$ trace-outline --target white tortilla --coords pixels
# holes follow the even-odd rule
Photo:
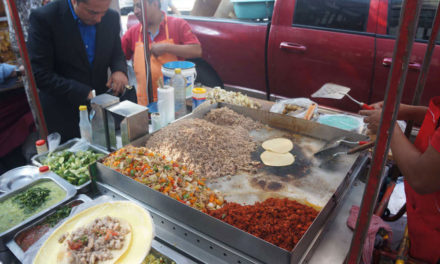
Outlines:
[[[260,156],[261,159],[263,163],[267,166],[274,166],[278,167],[283,166],[288,166],[294,163],[295,160],[294,156],[290,153],[286,153],[282,154],[269,151],[264,151]]]
[[[284,138],[275,138],[273,139],[268,140],[264,142],[263,142],[262,146],[265,150],[270,151],[281,154],[290,152],[293,148],[293,144],[291,140]]]
[[[124,264],[141,263],[150,250],[152,241],[154,237],[154,227],[152,219],[149,213],[145,209],[134,203],[129,201],[116,201],[112,202],[101,203],[84,210],[73,216],[56,229],[43,244],[33,261],[34,264],[58,264],[57,260],[58,254],[62,250],[63,244],[59,243],[58,241],[62,234],[69,233],[76,229],[89,223],[97,217],[102,217],[109,216],[125,220],[130,226],[131,242],[128,248],[117,261],[118,264]]]
[[[120,221],[120,226],[130,231],[125,236],[124,243],[122,248],[118,250],[117,249],[111,250],[113,257],[112,259],[104,261],[99,261],[99,264],[110,264],[117,263],[118,261],[127,251],[130,248],[132,240],[132,229],[128,221],[120,218],[114,217]],[[67,264],[72,263],[71,259],[73,258],[72,254],[68,251],[68,244],[67,242],[70,238],[71,234],[69,234],[62,244],[61,248],[57,255],[57,264]],[[90,225],[94,220],[89,223]]]

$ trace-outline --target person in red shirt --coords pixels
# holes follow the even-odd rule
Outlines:
[[[141,5],[140,1],[144,1],[144,5],[147,22],[151,56],[151,67],[153,90],[154,101],[157,101],[157,82],[162,76],[161,67],[164,63],[189,58],[196,58],[202,56],[202,49],[199,41],[192,31],[189,25],[185,20],[175,17],[168,17],[161,9],[160,0],[134,0],[134,11],[137,18],[142,21]],[[142,22],[137,25],[132,27],[126,32],[122,38],[122,48],[126,56],[127,60],[133,59],[133,63],[137,81],[137,91],[138,103],[142,105],[147,105],[148,103],[145,68],[144,51],[142,31]]]
[[[440,260],[440,126],[440,96],[431,99],[429,108],[421,106],[413,106],[401,104],[399,110],[398,119],[405,120],[413,120],[422,125],[414,144],[407,139],[398,125],[395,126],[393,134],[391,138],[391,148],[393,157],[404,177],[405,190],[407,202],[406,206],[407,212],[409,237],[410,239],[410,255],[415,258],[430,263],[438,263]],[[380,120],[383,102],[372,105],[376,110],[364,110],[359,112],[367,117],[363,120],[368,124],[368,128],[374,133],[377,132]]]

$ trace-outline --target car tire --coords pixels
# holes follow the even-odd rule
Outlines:
[[[212,66],[202,58],[195,58],[191,59],[187,59],[187,61],[190,61],[196,64],[197,77],[196,78],[195,83],[199,83],[205,86],[211,87],[215,87],[218,86],[224,88],[224,85],[222,80]]]

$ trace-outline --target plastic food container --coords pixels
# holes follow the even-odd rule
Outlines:
[[[195,109],[204,102],[206,101],[207,92],[208,91],[204,88],[197,87],[199,88],[194,88],[192,91],[192,107],[193,111]]]
[[[35,144],[36,145],[37,153],[40,154],[41,154],[48,151],[47,145],[45,140],[43,139],[39,139],[41,140],[37,140]]]
[[[274,8],[274,4],[275,0],[231,0],[234,6],[234,10],[237,18],[242,19],[259,19],[268,18],[272,17],[273,10]]]

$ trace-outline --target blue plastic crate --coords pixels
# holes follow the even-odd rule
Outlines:
[[[275,0],[231,0],[234,6],[234,10],[237,18],[242,19],[259,19],[268,18],[272,17],[273,10],[274,8],[274,4]]]

